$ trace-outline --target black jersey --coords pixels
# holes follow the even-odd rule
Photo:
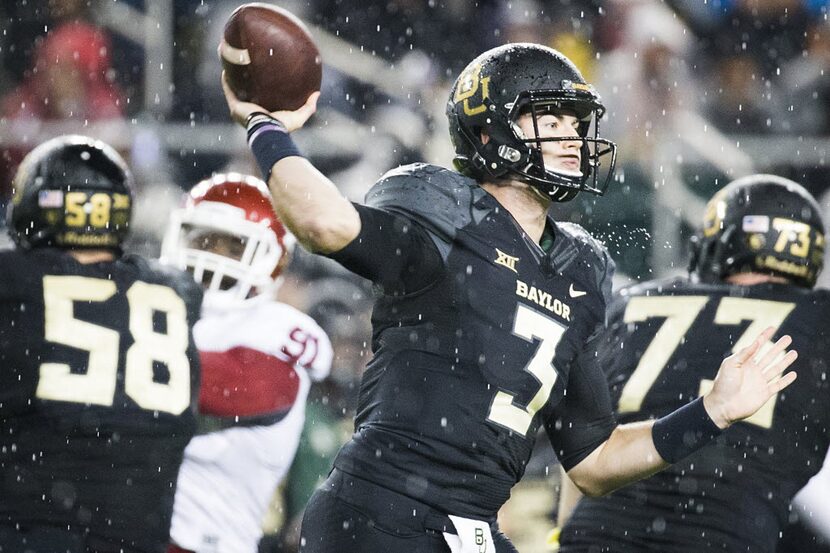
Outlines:
[[[599,359],[609,369],[608,378],[620,423],[663,416],[709,390],[723,357],[749,344],[768,325],[777,328],[776,337],[789,333],[799,356],[791,368],[798,373],[797,381],[774,397],[752,417],[727,429],[715,442],[660,473],[604,497],[582,499],[562,533],[563,552],[594,551],[597,545],[607,545],[614,551],[627,551],[626,543],[638,551],[731,551],[772,552],[787,520],[788,504],[796,492],[821,468],[828,446],[830,418],[830,384],[826,378],[830,361],[830,292],[777,284],[765,284],[747,287],[691,284],[684,279],[640,285],[624,291],[610,310],[610,331],[601,341]]]
[[[161,552],[166,550],[176,477],[184,449],[195,428],[194,408],[198,390],[198,356],[190,331],[200,312],[201,290],[185,274],[157,267],[138,257],[126,256],[113,262],[81,264],[60,250],[38,249],[30,251],[0,251],[0,525],[51,525],[121,544],[130,550]]]
[[[367,194],[367,207],[358,206],[363,226],[359,238],[331,257],[384,286],[373,312],[373,358],[366,368],[360,392],[355,434],[335,459],[335,467],[424,502],[448,514],[492,519],[523,473],[540,425],[544,425],[564,465],[573,466],[607,438],[614,424],[603,375],[593,364],[581,362],[586,342],[603,323],[613,267],[604,248],[578,226],[548,221],[556,240],[548,254],[526,236],[508,211],[472,180],[436,166],[413,165],[389,173]]]

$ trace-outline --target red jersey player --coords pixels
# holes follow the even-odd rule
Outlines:
[[[178,480],[171,531],[171,550],[205,553],[255,552],[262,534],[261,523],[273,492],[292,464],[304,422],[306,399],[311,381],[326,377],[333,357],[329,338],[310,317],[273,299],[295,240],[275,215],[267,185],[253,177],[230,173],[202,181],[189,192],[184,207],[174,212],[162,248],[162,261],[190,271],[205,290],[202,317],[193,329],[201,359],[202,377],[199,407],[202,417],[201,432],[188,444]]]

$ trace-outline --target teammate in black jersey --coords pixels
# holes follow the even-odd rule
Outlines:
[[[124,162],[111,147],[83,136],[66,136],[50,140],[33,150],[24,160],[16,175],[7,225],[16,247],[0,252],[0,550],[4,553],[163,553],[166,549],[177,474],[185,446],[194,431],[193,405],[198,389],[198,357],[190,334],[201,304],[201,290],[188,276],[122,253],[120,247],[128,232],[132,205],[131,178]]]
[[[727,430],[714,443],[667,470],[601,498],[583,498],[561,532],[561,553],[614,552],[695,552],[716,551],[765,553],[775,551],[780,531],[787,525],[789,500],[821,468],[830,440],[830,292],[812,289],[823,263],[825,230],[816,201],[798,183],[770,175],[757,175],[736,180],[715,195],[708,205],[693,264],[693,278],[651,282],[624,289],[609,310],[610,328],[597,347],[601,366],[606,369],[618,420],[623,423],[663,416],[711,388],[718,359],[749,344],[759,328],[774,326],[777,335],[791,334],[801,355],[792,368],[800,375],[792,386],[772,397],[758,412]],[[562,511],[568,511],[566,493]]]
[[[250,146],[274,194],[277,212],[306,248],[333,258],[383,287],[373,313],[373,354],[363,377],[353,438],[339,453],[329,478],[311,500],[305,512],[300,545],[303,552],[470,551],[515,551],[507,538],[497,532],[496,514],[523,473],[538,429],[543,424],[564,466],[586,492],[598,495],[667,466],[657,449],[660,443],[672,456],[684,454],[673,430],[652,439],[652,422],[616,427],[602,373],[584,347],[603,323],[613,267],[605,249],[578,226],[556,222],[546,214],[552,201],[568,201],[581,191],[601,193],[611,176],[615,146],[599,136],[597,123],[604,110],[598,96],[568,59],[551,49],[529,43],[495,48],[473,61],[458,78],[447,106],[458,172],[423,164],[402,167],[384,176],[367,195],[366,205],[352,204],[342,197],[331,182],[300,156],[287,132],[300,127],[315,110],[316,94],[296,112],[263,113],[258,105],[240,102],[224,87],[233,117],[247,126]],[[752,413],[793,377],[780,379],[777,374],[793,360],[793,352],[763,375],[748,350],[723,365],[732,378],[682,414],[668,418],[668,426],[698,432],[701,443],[719,430],[706,411],[723,427]]]

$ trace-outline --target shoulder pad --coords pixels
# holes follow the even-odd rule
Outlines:
[[[13,274],[12,267],[18,267],[20,266],[16,259],[17,251],[12,249],[0,250],[0,297],[5,296],[5,293],[9,292],[13,286],[12,282]]]
[[[812,289],[812,293],[818,301],[826,302],[830,302],[830,289],[820,288]]]
[[[579,224],[568,222],[557,222],[556,225],[564,234],[581,246],[583,250],[587,247],[597,258],[602,259],[610,258],[606,247]]]
[[[246,319],[251,327],[247,334],[247,339],[259,344],[260,351],[268,351],[276,345],[282,352],[286,341],[299,340],[305,343],[310,337],[315,341],[311,356],[302,355],[297,361],[308,373],[312,380],[319,381],[329,375],[333,358],[333,351],[330,338],[312,317],[290,305],[275,301],[264,301],[256,304]],[[279,336],[274,333],[282,332],[285,336]],[[297,330],[302,334],[295,336]]]
[[[813,310],[821,314],[822,319],[830,319],[830,289],[820,288],[816,288],[809,290],[802,288],[802,299],[798,300],[799,305],[809,306],[808,309]],[[824,328],[821,328],[820,333],[824,334],[828,331]]]
[[[595,278],[597,288],[602,292],[606,306],[611,302],[612,282],[615,266],[606,247],[578,224],[567,222],[556,222],[556,227],[560,231],[559,237],[566,240],[558,240],[559,244],[554,242],[555,256],[557,266],[566,266],[577,259],[589,269]]]
[[[0,263],[0,267],[6,268],[10,265],[18,254],[17,250],[11,249],[0,249],[0,259],[4,262]]]
[[[704,294],[711,292],[711,285],[708,289],[704,289],[699,284],[691,282],[688,278],[680,277],[666,277],[668,278],[657,279],[629,285],[619,290],[619,295],[625,297],[662,295],[678,291],[693,293]]]
[[[122,257],[123,262],[133,264],[137,269],[141,278],[169,286],[175,290],[184,300],[199,309],[201,305],[203,294],[202,288],[195,282],[190,274],[181,270],[161,263],[157,260],[145,258],[141,255],[129,254]]]
[[[701,295],[706,295],[712,291],[696,289],[697,284],[684,277],[674,276],[631,284],[619,289],[614,295],[613,301],[608,310],[608,317],[610,322],[621,321],[628,303],[632,298],[679,294],[688,295],[692,294]]]
[[[321,336],[327,339],[327,335],[311,316],[288,304],[272,300],[257,302],[252,305],[248,320],[252,325],[267,328],[298,328],[317,337]]]
[[[398,213],[413,219],[444,240],[451,241],[455,235],[456,229],[464,227],[471,221],[473,204],[484,191],[478,187],[475,181],[458,173],[433,165],[419,163],[400,167],[385,174],[369,191],[366,196],[366,205]]]

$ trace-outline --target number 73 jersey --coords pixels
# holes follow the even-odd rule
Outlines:
[[[60,250],[0,251],[0,522],[31,522],[84,529],[99,537],[123,540],[132,548],[150,551],[159,549],[166,542],[176,476],[183,452],[195,429],[194,406],[198,391],[198,357],[190,331],[199,314],[201,291],[188,275],[156,267],[141,258],[129,256],[110,262],[82,265]]]
[[[748,345],[765,327],[777,328],[773,341],[788,333],[799,356],[790,369],[799,374],[793,385],[773,396],[755,415],[731,427],[711,445],[682,462],[635,485],[615,492],[608,501],[621,501],[633,507],[628,511],[619,504],[616,510],[644,514],[643,497],[684,519],[680,525],[698,524],[723,531],[723,535],[745,535],[774,544],[786,520],[790,499],[820,468],[830,441],[830,388],[827,377],[830,360],[830,294],[825,290],[812,290],[781,284],[764,284],[746,287],[694,284],[681,279],[640,285],[624,290],[609,312],[609,333],[599,342],[599,360],[608,370],[608,379],[620,423],[662,416],[710,390],[722,358]],[[766,550],[760,544],[750,550]]]
[[[579,227],[547,220],[556,238],[549,253],[525,235],[510,213],[471,179],[435,166],[417,165],[394,170],[368,193],[367,206],[359,206],[363,228],[360,237],[333,258],[384,286],[373,314],[373,359],[368,363],[360,392],[355,436],[334,461],[337,467],[424,502],[449,514],[491,519],[523,473],[540,426],[544,424],[561,459],[572,466],[608,437],[614,423],[601,370],[580,361],[586,342],[603,320],[612,267],[605,250]],[[390,275],[389,266],[401,267]],[[403,290],[395,283],[404,280]]]

